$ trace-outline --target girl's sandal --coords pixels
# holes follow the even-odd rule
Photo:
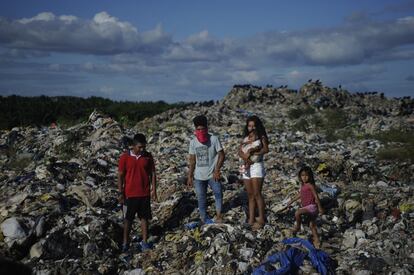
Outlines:
[[[255,222],[252,226],[252,230],[255,231],[257,231],[263,228],[264,226],[264,224],[262,224]]]

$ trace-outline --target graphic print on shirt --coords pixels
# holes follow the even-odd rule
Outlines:
[[[202,147],[197,147],[195,148],[196,152],[196,165],[199,167],[207,167],[209,166],[209,162],[208,147],[206,146],[200,146]]]

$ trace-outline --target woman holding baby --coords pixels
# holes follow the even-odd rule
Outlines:
[[[263,159],[263,155],[269,152],[268,145],[269,143],[266,131],[261,120],[256,116],[254,115],[247,118],[245,128],[244,127],[243,139],[240,145],[239,154],[243,162],[241,169],[242,178],[248,195],[248,207],[249,211],[248,216],[248,222],[252,227],[252,229],[257,230],[263,227],[265,223],[265,206],[262,194],[262,185],[264,180],[265,172]],[[256,219],[256,208],[259,216]]]

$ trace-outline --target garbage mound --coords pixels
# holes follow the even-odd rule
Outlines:
[[[403,151],[410,152],[413,141],[403,137],[412,135],[414,128],[414,100],[408,98],[390,99],[376,93],[354,94],[342,89],[326,87],[319,81],[306,83],[298,92],[282,87],[278,88],[237,85],[221,101],[208,104],[197,103],[148,118],[127,129],[113,119],[94,111],[87,121],[66,129],[41,127],[18,127],[0,133],[0,258],[22,263],[39,274],[250,274],[272,255],[280,255],[287,247],[282,241],[291,237],[295,209],[284,209],[287,199],[300,189],[297,174],[302,165],[309,165],[314,172],[319,195],[326,213],[317,219],[322,251],[334,261],[336,274],[414,274],[414,211],[413,186],[414,163]],[[122,231],[122,210],[117,201],[117,168],[119,156],[128,148],[128,139],[136,132],[145,133],[148,141],[147,150],[151,152],[156,162],[159,203],[152,202],[153,218],[150,223],[150,239],[153,249],[143,252],[133,248],[130,254],[121,253]],[[193,134],[192,118],[198,114],[207,115],[210,131],[218,135],[226,153],[226,160],[222,171],[224,192],[224,223],[199,225],[195,192],[186,187],[188,146]],[[239,162],[238,151],[246,118],[254,113],[261,118],[269,135],[270,151],[265,157],[266,177],[263,185],[267,222],[261,230],[253,231],[246,225],[247,197],[238,173]],[[301,274],[318,273],[312,261],[306,260],[297,268]],[[209,215],[214,216],[213,195],[208,193]],[[310,239],[310,231],[305,224],[298,237]],[[135,220],[132,231],[136,237],[140,235],[139,221]],[[267,271],[281,269],[280,263],[274,263]],[[136,247],[141,239],[134,237],[130,247]],[[402,148],[402,153],[391,148]]]

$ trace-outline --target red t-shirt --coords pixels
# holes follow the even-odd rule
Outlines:
[[[315,204],[315,198],[311,190],[311,184],[307,183],[306,183],[302,185],[300,189],[300,193],[302,208],[311,204]]]
[[[155,170],[155,166],[154,161],[151,154],[147,152],[136,156],[131,152],[126,152],[121,155],[119,162],[118,171],[125,171],[125,194],[126,198],[133,197],[145,197],[150,196],[150,177]]]

